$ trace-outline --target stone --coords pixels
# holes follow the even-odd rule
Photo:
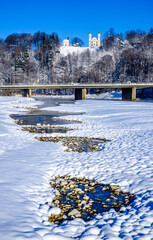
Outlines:
[[[77,217],[75,218],[81,217],[81,213],[76,209],[73,209],[72,211],[68,213],[68,216]]]
[[[87,203],[87,201],[83,200],[81,202],[82,205]]]
[[[67,217],[64,213],[63,218],[63,219],[67,219]]]
[[[109,190],[109,187],[103,187],[102,191],[106,191]]]
[[[120,212],[125,212],[126,210],[126,208],[125,207],[121,207],[120,210]]]
[[[114,184],[110,185],[103,184],[85,178],[79,178],[75,177],[71,178],[70,176],[58,176],[51,180],[50,183],[52,187],[60,193],[55,196],[52,202],[55,207],[59,207],[61,209],[61,213],[56,215],[52,213],[50,217],[49,216],[49,221],[60,224],[65,220],[71,220],[75,218],[80,218],[81,216],[84,221],[89,220],[95,217],[99,213],[106,211],[112,208],[116,210],[121,212],[123,211],[122,207],[128,206],[132,200],[128,192],[125,193],[120,190],[118,185]],[[106,193],[102,192],[103,190],[108,192]],[[133,198],[135,196],[131,194]],[[120,197],[117,196],[118,193]],[[108,206],[107,204],[108,201]]]
[[[111,191],[112,189],[113,191],[119,189],[119,185],[115,184],[110,184]]]
[[[88,209],[86,208],[90,209],[90,207],[91,209],[90,204],[85,204],[84,207],[84,209]]]
[[[120,194],[120,190],[118,189],[119,190],[115,190],[114,193],[115,195],[119,196]]]
[[[94,199],[97,201],[102,201],[102,199],[96,198]]]
[[[81,188],[77,188],[76,187],[75,192],[79,194],[83,194],[84,192]]]
[[[62,213],[58,215],[51,214],[50,218],[49,216],[49,221],[54,223],[58,223],[58,221],[63,220],[63,214]]]
[[[55,215],[59,215],[61,213],[61,209],[57,207],[52,207],[49,211],[48,213],[52,215],[52,214]]]
[[[54,203],[54,204],[58,205],[59,204],[59,200],[55,200]]]
[[[113,200],[117,200],[117,198],[113,196],[112,195]]]
[[[92,187],[95,186],[95,183],[90,183],[90,184]]]
[[[90,198],[86,195],[84,195],[83,200],[84,200],[88,201],[89,199]]]
[[[103,205],[104,208],[109,208],[107,205]]]

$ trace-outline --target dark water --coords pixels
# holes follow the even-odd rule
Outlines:
[[[99,183],[89,179],[81,178],[66,176],[61,177],[53,179],[49,182],[54,189],[59,191],[59,195],[55,195],[55,197],[53,200],[53,204],[49,207],[56,206],[62,209],[65,217],[59,215],[59,217],[52,218],[52,214],[49,221],[59,224],[66,220],[71,220],[76,217],[70,214],[73,209],[77,210],[80,216],[84,221],[88,221],[95,218],[96,215],[113,209],[118,212],[122,211],[121,212],[135,200],[135,196],[128,192],[122,192],[118,185],[114,186],[112,185]]]
[[[126,206],[125,196],[126,198],[127,194],[125,193],[120,193],[119,196],[115,195],[115,201],[110,195],[110,190],[104,191],[102,191],[103,187],[101,186],[97,186],[92,193],[92,191],[91,191],[86,194],[88,196],[90,200],[93,200],[93,203],[90,211],[88,211],[81,209],[81,217],[84,221],[88,221],[92,219],[99,213],[105,212],[108,211],[113,208],[114,210],[118,212],[122,206]],[[76,199],[72,198],[71,196],[67,197],[68,196],[62,196],[62,198],[60,201],[60,205],[64,203],[65,202],[70,201],[74,206],[74,208],[77,208]],[[133,197],[129,199],[128,206],[134,199],[134,197]],[[83,200],[83,196],[85,195],[80,195],[80,200]],[[81,189],[84,191],[84,187],[82,185]],[[70,218],[67,214],[68,219],[71,220],[71,216]],[[107,201],[105,200],[110,199],[110,202]],[[69,193],[70,191],[66,192]]]
[[[69,130],[73,130],[72,129],[61,127],[49,127],[45,126],[47,127],[43,126],[41,127],[37,126],[39,127],[35,126],[29,126],[31,127],[27,126],[29,127],[23,127],[23,129],[21,130],[25,131],[29,131],[31,133],[65,133]]]
[[[39,97],[35,97],[33,98],[37,101],[41,101],[43,102],[41,106],[40,104],[38,107],[38,109],[41,109],[47,107],[51,107],[58,106],[62,104],[72,104],[76,101],[74,101],[74,97],[70,98],[65,98],[67,97],[63,98],[58,98],[44,97],[46,96],[41,97],[37,96]]]
[[[61,104],[70,104],[74,103],[74,100],[72,99],[61,99],[59,98],[55,99],[47,97],[35,97],[35,100],[38,101],[43,101],[42,105],[38,106],[38,109],[36,110],[32,110],[28,112],[25,112],[25,114],[12,114],[9,116],[15,120],[16,120],[17,124],[22,125],[34,125],[41,124],[41,125],[45,124],[56,125],[60,125],[74,123],[76,123],[72,121],[68,121],[60,119],[53,119],[61,116],[74,115],[79,115],[84,113],[78,113],[68,112],[62,113],[55,111],[51,111],[41,110],[42,108],[58,106]]]
[[[39,124],[44,125],[42,124],[48,125],[46,124],[55,125],[61,125],[66,124],[75,123],[75,122],[63,120],[61,119],[53,119],[56,117],[69,115],[67,114],[56,115],[49,113],[51,114],[43,114],[39,113],[41,114],[27,114],[23,115],[17,114],[11,114],[10,117],[17,121],[15,122],[20,125],[35,125]]]
[[[62,145],[67,147],[68,148],[64,150],[67,151],[72,151],[81,153],[82,152],[89,152],[100,151],[104,149],[105,147],[105,143],[110,140],[105,139],[95,138],[82,137],[70,136],[60,136],[56,137],[48,136],[46,136],[37,137],[37,138],[39,141],[48,142],[53,142],[58,143],[59,141]],[[66,129],[69,130],[74,130],[72,129]]]

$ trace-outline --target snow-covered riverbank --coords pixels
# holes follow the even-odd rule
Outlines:
[[[82,121],[82,124],[77,124],[74,131],[67,132],[66,135],[71,135],[107,138],[112,140],[106,144],[101,152],[82,153],[72,152],[63,152],[64,148],[59,144],[37,141],[31,133],[21,131],[21,126],[15,125],[9,114],[18,112],[24,109],[18,107],[27,107],[39,104],[32,99],[17,97],[0,97],[0,239],[5,240],[22,240],[26,239],[55,240],[59,239],[61,240],[74,238],[83,240],[116,239],[122,239],[126,240],[135,239],[153,239],[153,149],[152,145],[153,141],[153,104],[144,102],[130,102],[91,100],[83,101],[79,101],[72,105],[70,104],[51,108],[55,111],[86,112],[84,115],[65,116],[64,119],[70,119]],[[96,219],[86,223],[80,218],[64,223],[60,226],[57,226],[48,222],[49,209],[45,202],[50,202],[55,194],[49,185],[49,180],[55,176],[69,174],[72,176],[84,176],[90,179],[94,179],[100,182],[119,184],[124,191],[127,190],[135,194],[136,198],[131,207],[123,213],[117,213],[113,210],[97,216]],[[59,133],[55,134],[52,135],[60,135]]]

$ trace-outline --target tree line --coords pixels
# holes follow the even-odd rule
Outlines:
[[[8,84],[24,82],[25,83],[32,83],[40,79],[43,81],[47,81],[47,77],[49,79],[52,71],[54,58],[56,53],[58,50],[60,43],[58,35],[56,33],[50,34],[51,35],[42,32],[38,32],[33,35],[29,34],[12,34],[8,36],[5,40],[0,39],[0,82],[3,84]]]
[[[142,82],[153,81],[153,31],[152,27],[148,33],[138,30],[137,31],[131,30],[127,32],[124,35],[121,33],[117,35],[112,27],[108,32],[106,32],[101,43],[101,47],[97,49],[82,48],[82,51],[69,52],[68,54],[63,55],[60,48],[60,41],[57,33],[47,34],[43,32],[38,32],[34,34],[11,34],[4,40],[0,39],[0,84],[35,83],[76,83],[93,82],[97,83],[110,82]],[[74,38],[72,42],[74,42],[76,47],[84,43],[78,38]],[[77,43],[77,39],[79,39],[78,45]]]

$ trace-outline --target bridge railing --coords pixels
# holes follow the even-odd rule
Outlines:
[[[141,83],[143,82],[133,83],[97,83],[91,82],[93,83],[27,83],[14,83],[0,84],[0,86],[1,88],[17,86],[15,87],[24,87],[24,86],[28,87],[28,86],[32,88],[42,86],[46,87],[53,86],[58,86],[56,87],[64,86],[64,87],[68,86],[68,87],[72,86],[72,88],[76,88],[80,86],[81,88],[81,86],[85,88],[93,88],[99,86],[99,88],[117,88],[115,87],[120,88],[118,87],[122,88],[123,86],[132,87],[137,87],[141,86],[143,87],[148,86],[153,87],[153,82],[149,82]]]

